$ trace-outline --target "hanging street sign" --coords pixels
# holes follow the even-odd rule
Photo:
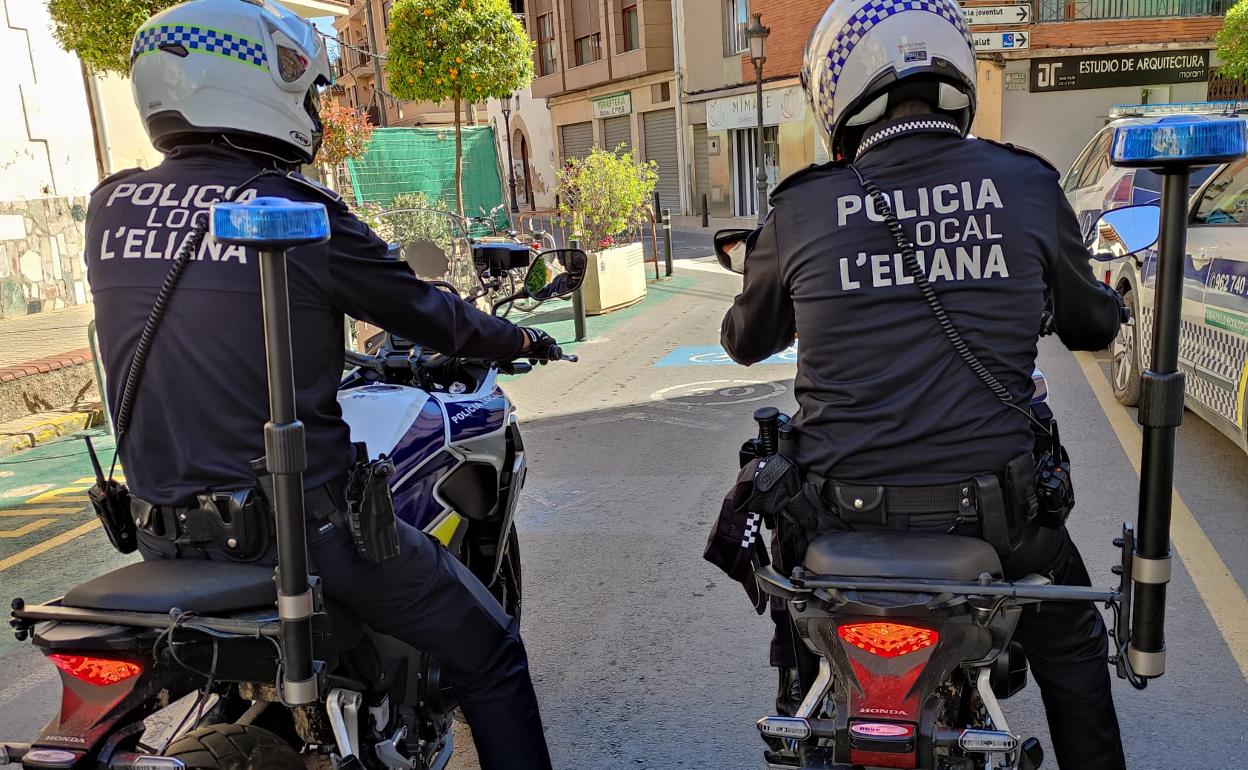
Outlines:
[[[1031,5],[1012,4],[1008,5],[963,6],[962,11],[967,24],[971,26],[1030,24],[1032,19]]]
[[[972,32],[974,47],[977,52],[998,51],[1007,51],[1029,49],[1029,32],[1020,31],[1018,32]]]

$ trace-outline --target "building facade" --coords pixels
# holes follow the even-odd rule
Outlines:
[[[346,0],[346,13],[334,20],[333,26],[341,43],[339,56],[334,60],[335,80],[332,96],[341,103],[366,112],[375,126],[402,127],[448,125],[454,122],[453,106],[449,101],[439,104],[425,101],[401,100],[391,95],[383,59],[388,48],[386,31],[393,0]],[[470,123],[485,119],[482,105],[469,104],[465,108],[464,120]]]
[[[547,103],[557,165],[573,157],[584,157],[595,146],[614,150],[622,146],[631,151],[636,159],[655,162],[659,175],[658,190],[662,207],[681,212],[684,189],[685,169],[678,95],[674,73],[673,3],[668,0],[527,0],[526,26],[537,47],[532,97]]]
[[[1215,38],[1230,0],[1037,0],[1031,4],[1034,23],[1020,29],[1031,38],[1026,50],[980,54],[981,118],[977,127],[986,136],[1012,142],[1039,152],[1064,172],[1096,131],[1104,126],[1116,105],[1203,101],[1208,98],[1210,81],[1216,76]]]
[[[979,49],[979,112],[973,130],[977,135],[1025,146],[1044,155],[1060,169],[1066,169],[1117,104],[1202,101],[1208,97],[1217,62],[1213,42],[1229,0],[1031,0],[1027,25],[973,26]],[[762,162],[771,188],[786,175],[828,158],[799,82],[802,54],[812,29],[828,5],[826,0],[674,0],[678,39],[678,79],[683,89],[683,133],[689,150],[686,182],[691,194],[690,213],[702,213],[704,205],[711,217],[754,217],[757,211],[758,127],[755,75],[744,30],[754,12],[771,31],[766,41]],[[1008,4],[1011,0],[966,0],[964,8]],[[1007,32],[1010,45],[1028,45],[1016,50],[994,50]],[[1245,95],[1223,83],[1216,93]]]

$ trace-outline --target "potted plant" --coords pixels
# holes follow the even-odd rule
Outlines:
[[[622,147],[612,151],[595,148],[586,158],[569,158],[559,174],[560,215],[562,222],[580,242],[590,259],[583,289],[586,312],[592,316],[631,305],[644,298],[646,291],[643,243],[636,237],[653,218],[648,205],[658,179],[656,164],[636,162],[631,153]]]

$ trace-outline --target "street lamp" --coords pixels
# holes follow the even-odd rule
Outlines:
[[[510,128],[510,116],[513,111],[519,112],[520,102],[520,96],[517,92],[500,99],[502,113],[504,120],[507,144],[510,202],[510,209],[512,213],[519,213],[519,208],[517,198],[516,181],[512,148],[512,138]]]
[[[744,30],[749,42],[751,61],[754,65],[756,74],[757,120],[756,152],[758,169],[757,173],[758,223],[760,227],[765,221],[768,207],[767,194],[768,181],[764,161],[764,143],[763,139],[764,125],[763,102],[763,68],[766,60],[765,49],[766,40],[770,33],[770,29],[761,23],[761,14],[752,14],[752,23]]]

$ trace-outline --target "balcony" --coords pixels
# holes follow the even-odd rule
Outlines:
[[[369,52],[369,48],[366,44],[356,43],[354,48],[345,49],[345,54],[350,67],[350,73],[357,77],[368,77],[374,73],[374,62],[372,57]]]
[[[1038,22],[1063,22],[1089,20],[1113,20],[1151,18],[1206,17],[1223,15],[1234,0],[1038,0],[1036,7]]]

